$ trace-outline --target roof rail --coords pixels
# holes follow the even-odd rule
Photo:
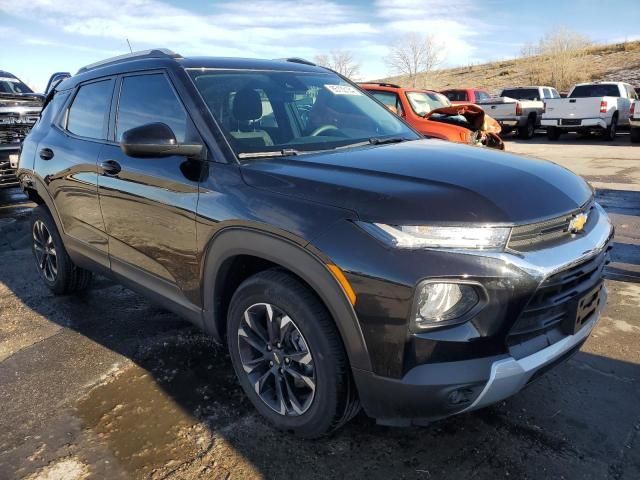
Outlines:
[[[294,57],[290,57],[290,58],[281,59],[288,62],[303,64],[313,66],[317,66],[317,64],[308,60],[301,58]]]
[[[400,86],[395,84],[384,82],[378,82],[373,81],[369,82],[360,82],[358,83],[359,85],[366,84],[376,85],[394,88],[401,88]]]
[[[105,59],[80,68],[77,73],[79,74],[96,68],[112,64],[116,64],[122,62],[135,59],[154,58],[168,58],[175,59],[182,58],[182,56],[166,48],[162,48],[158,49],[153,49],[134,52]]]

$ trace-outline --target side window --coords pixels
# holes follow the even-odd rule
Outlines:
[[[399,115],[403,115],[403,108],[400,100],[397,94],[393,92],[381,91],[369,91],[374,97],[385,105],[388,106],[394,107]]]
[[[482,91],[475,91],[475,99],[476,103],[485,101],[490,100],[490,95]]]
[[[551,89],[552,94],[552,98],[561,98],[560,94],[558,93],[556,89]]]
[[[104,80],[102,81],[82,85],[78,91],[69,109],[68,113],[66,129],[70,132],[79,136],[97,139],[104,139],[105,124],[109,107],[111,102],[113,80]]]
[[[145,124],[159,122],[167,124],[173,131],[178,143],[185,143],[187,135],[187,115],[165,75],[161,74],[146,74],[148,75],[128,76],[123,78],[120,95],[116,125],[116,140],[120,142],[125,131]]]
[[[547,99],[548,98],[553,98],[553,95],[550,88],[543,88],[543,98]]]
[[[56,92],[54,97],[50,101],[41,113],[39,119],[33,129],[38,128],[42,125],[46,127],[50,126],[66,101],[70,92],[68,90],[66,91]]]

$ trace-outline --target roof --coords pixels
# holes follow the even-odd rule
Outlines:
[[[75,75],[60,84],[56,89],[63,90],[72,88],[80,82],[104,76],[113,75],[130,72],[163,68],[195,68],[241,70],[266,70],[326,73],[330,70],[316,65],[309,61],[298,58],[275,59],[271,60],[263,59],[223,57],[190,57],[186,58],[168,49],[157,48],[118,56],[99,61],[81,68]]]

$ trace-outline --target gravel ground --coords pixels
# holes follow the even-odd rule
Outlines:
[[[613,144],[568,135],[560,142],[549,143],[541,136],[529,142],[508,139],[509,151],[555,160],[585,177],[598,188],[599,197],[618,226],[613,263],[608,271],[610,300],[600,323],[580,353],[513,398],[484,410],[434,423],[430,427],[397,429],[380,427],[362,414],[331,438],[308,442],[274,431],[257,416],[235,382],[227,353],[185,322],[117,284],[100,278],[89,292],[77,297],[53,297],[38,280],[29,249],[28,218],[30,206],[16,191],[0,193],[0,457],[0,479],[159,478],[183,479],[324,478],[519,478],[640,479],[640,295],[640,146],[631,147],[624,135]]]

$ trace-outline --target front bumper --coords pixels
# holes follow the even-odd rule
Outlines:
[[[12,160],[20,151],[20,144],[12,144],[8,145],[0,145],[0,188],[7,188],[19,186],[19,182],[16,175],[17,167]]]
[[[572,130],[584,128],[596,128],[607,129],[607,123],[605,119],[599,118],[583,118],[581,119],[569,119],[574,122],[575,120],[576,124],[570,124],[572,125],[563,124],[563,119],[542,119],[541,124],[544,127],[556,127],[561,129]]]
[[[354,375],[365,411],[381,423],[395,425],[421,424],[463,412],[478,409],[513,395],[538,376],[565,360],[578,350],[595,326],[606,303],[606,288],[603,289],[596,309],[576,333],[563,336],[547,346],[523,357],[505,348],[502,354],[484,355],[475,350],[477,357],[456,361],[433,362],[416,365],[398,379],[369,372],[354,370]],[[520,271],[540,285],[548,278],[598,258],[605,258],[613,237],[613,227],[601,206],[595,205],[599,211],[598,220],[589,232],[568,242],[548,248],[516,255],[503,252],[477,252],[464,254],[477,256],[477,262],[481,263],[489,259],[501,261],[505,269],[511,272]],[[461,338],[452,338],[451,331],[457,329],[460,337],[472,334],[472,325],[464,324],[452,329],[429,333],[430,338],[437,341],[436,350],[441,345],[448,348],[463,344]]]

